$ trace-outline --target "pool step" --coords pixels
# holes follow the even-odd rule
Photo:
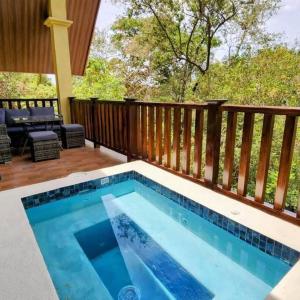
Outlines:
[[[243,298],[251,299],[255,299],[256,295],[267,295],[272,288],[264,282],[230,259],[225,255],[198,237],[182,225],[164,213],[141,196],[140,194],[134,192],[124,196],[103,202],[109,214],[115,215],[124,213],[158,243],[162,248],[206,287],[216,295],[215,299],[239,299]],[[237,295],[232,295],[232,289],[227,288],[233,285]]]

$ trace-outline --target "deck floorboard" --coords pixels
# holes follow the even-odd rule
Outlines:
[[[30,158],[30,154],[28,153],[22,156],[14,156],[11,162],[4,165],[0,163],[0,173],[2,176],[2,180],[0,180],[0,191],[33,184],[55,179],[64,177],[72,173],[89,171],[112,166],[125,162],[118,157],[93,148],[89,146],[87,146],[83,148],[66,149],[68,150],[61,151],[61,158],[57,160],[50,160],[33,163]]]

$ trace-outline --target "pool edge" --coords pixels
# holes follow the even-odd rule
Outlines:
[[[54,189],[103,177],[117,174],[121,172],[136,171],[153,180],[201,204],[239,223],[274,239],[300,252],[300,241],[294,238],[300,234],[300,227],[289,223],[267,214],[227,197],[210,190],[165,171],[141,161],[136,161],[108,168],[96,170],[75,176],[71,176],[46,182],[5,191],[0,192],[0,205],[5,205],[6,201],[10,201],[9,206],[11,211],[20,210],[21,199],[22,197],[44,192]],[[286,299],[292,299],[289,291],[293,291],[294,296],[300,294],[300,287],[295,286],[293,278],[299,276],[300,272],[300,264],[299,261],[271,292],[268,299]],[[24,233],[24,237],[34,250],[40,252],[32,232],[24,211],[22,215],[18,215],[25,227]],[[0,226],[0,246],[5,243],[5,233],[4,229],[11,224],[12,227],[17,220],[13,216],[7,222],[6,226]],[[12,273],[18,271],[24,274],[25,278],[28,270],[21,270],[17,265],[9,270],[4,270]],[[36,275],[43,273],[42,269],[47,267],[38,262],[38,268],[34,271]],[[2,217],[1,214],[5,214],[6,210],[0,210],[0,224],[7,219]],[[18,244],[17,236],[14,236],[15,241],[11,241],[17,248]],[[238,215],[231,213],[234,211],[240,211]],[[221,201],[225,201],[226,205],[220,205]],[[0,278],[6,275],[0,273]],[[272,226],[265,226],[265,224],[272,224]],[[16,296],[19,292],[15,288]],[[50,284],[51,286],[52,282],[49,275]],[[36,261],[41,260],[37,256]],[[201,194],[201,198],[199,201],[199,194]],[[47,298],[50,299],[58,299],[56,298]],[[35,299],[34,294],[32,299]]]

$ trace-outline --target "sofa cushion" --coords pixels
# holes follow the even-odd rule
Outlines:
[[[0,111],[0,124],[5,124],[5,109],[1,108]]]
[[[55,124],[51,125],[53,124],[48,124],[47,127],[48,132],[49,130],[52,131],[50,130],[60,131],[61,127],[61,125],[57,124]]]
[[[21,133],[25,132],[24,128],[21,126],[8,126],[7,129],[8,134]]]
[[[29,132],[32,131],[46,131],[44,130],[49,131],[60,131],[60,125],[58,124],[46,124],[48,125],[42,124],[37,124],[35,125],[31,125],[26,127],[26,128]]]
[[[13,123],[13,118],[24,117],[29,117],[30,115],[29,111],[26,109],[6,109],[5,112],[5,119],[7,124],[9,124]]]
[[[54,107],[33,107],[29,109],[30,111],[30,115],[33,116],[54,116]]]
[[[30,132],[28,136],[29,136],[30,140],[34,142],[45,141],[54,140],[58,139],[58,138],[57,134],[52,131],[38,131],[34,132]]]
[[[66,125],[62,125],[61,127],[63,131],[70,132],[76,132],[80,131],[78,132],[84,131],[84,127],[82,125],[78,124],[64,124]]]

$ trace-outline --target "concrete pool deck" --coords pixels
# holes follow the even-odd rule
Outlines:
[[[259,210],[222,195],[149,164],[141,161],[133,162],[94,171],[72,174],[67,177],[5,191],[0,193],[0,299],[8,300],[13,299],[39,299],[58,299],[56,292],[47,269],[21,202],[21,198],[27,196],[98,178],[112,175],[127,171],[134,170],[155,181],[239,223],[265,235],[300,252],[300,227],[265,213]],[[269,300],[282,299],[299,299],[300,291],[299,279],[300,275],[300,261],[286,275],[272,291],[268,298]]]

